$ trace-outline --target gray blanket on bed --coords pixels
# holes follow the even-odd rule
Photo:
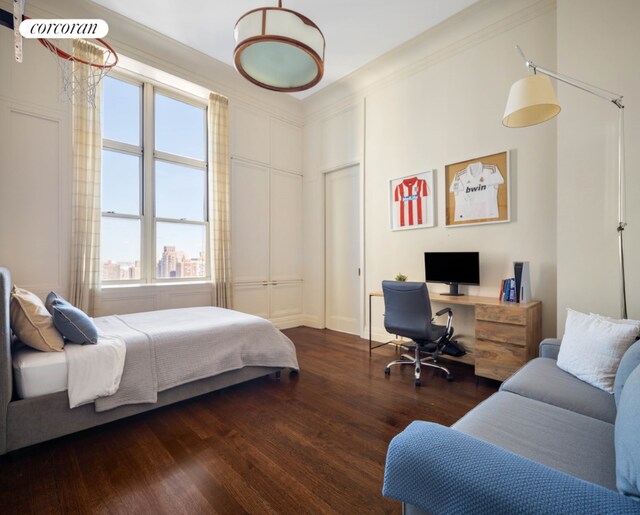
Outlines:
[[[104,411],[128,404],[157,402],[157,393],[182,384],[249,366],[260,366],[299,369],[294,344],[267,320],[235,311],[213,307],[194,308],[176,309],[116,316],[99,317],[93,320],[100,330],[123,338],[127,348],[123,374],[118,391],[113,396],[98,398],[95,402],[96,411]]]

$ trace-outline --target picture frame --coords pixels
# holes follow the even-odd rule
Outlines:
[[[392,179],[389,180],[389,196],[390,230],[395,231],[434,227],[436,223],[436,211],[435,207],[437,192],[435,184],[436,169]]]
[[[445,223],[447,227],[500,223],[511,222],[510,175],[510,151],[506,151],[483,156],[451,164],[445,166]]]

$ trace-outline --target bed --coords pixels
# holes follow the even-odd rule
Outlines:
[[[112,395],[70,409],[72,383],[70,375],[76,356],[85,356],[79,349],[72,352],[42,352],[27,348],[12,338],[9,320],[11,278],[8,269],[0,268],[0,408],[2,412],[0,423],[0,454],[143,412],[280,371],[287,368],[297,373],[298,365],[293,344],[268,322],[256,317],[218,308],[194,308],[98,318],[94,319],[100,330],[116,334],[126,340],[126,358],[117,391]]]

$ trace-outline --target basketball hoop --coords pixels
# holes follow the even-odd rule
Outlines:
[[[52,53],[62,73],[61,95],[73,103],[85,103],[95,108],[97,87],[106,74],[118,63],[119,58],[116,52],[105,40],[97,38],[88,40],[80,39],[48,38],[38,40],[44,47]],[[82,57],[79,56],[79,47],[83,45],[91,48],[92,52],[82,52]],[[28,19],[25,15],[23,19]]]

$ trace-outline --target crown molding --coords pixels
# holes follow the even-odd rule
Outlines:
[[[517,27],[556,10],[556,0],[481,0],[433,28],[403,44],[316,93],[304,99],[303,103],[305,124],[331,115],[337,105],[357,104],[365,97],[380,89],[398,82]]]
[[[88,0],[58,0],[54,3],[49,0],[30,0],[26,5],[27,14],[32,17],[67,18],[102,18],[109,24],[110,30],[107,39],[117,52],[148,65],[222,94],[230,98],[282,117],[294,123],[300,124],[302,117],[302,101],[290,95],[285,95],[261,89],[249,83],[238,75],[234,68],[188,46]],[[12,11],[11,3],[6,0],[0,0],[0,7]]]

